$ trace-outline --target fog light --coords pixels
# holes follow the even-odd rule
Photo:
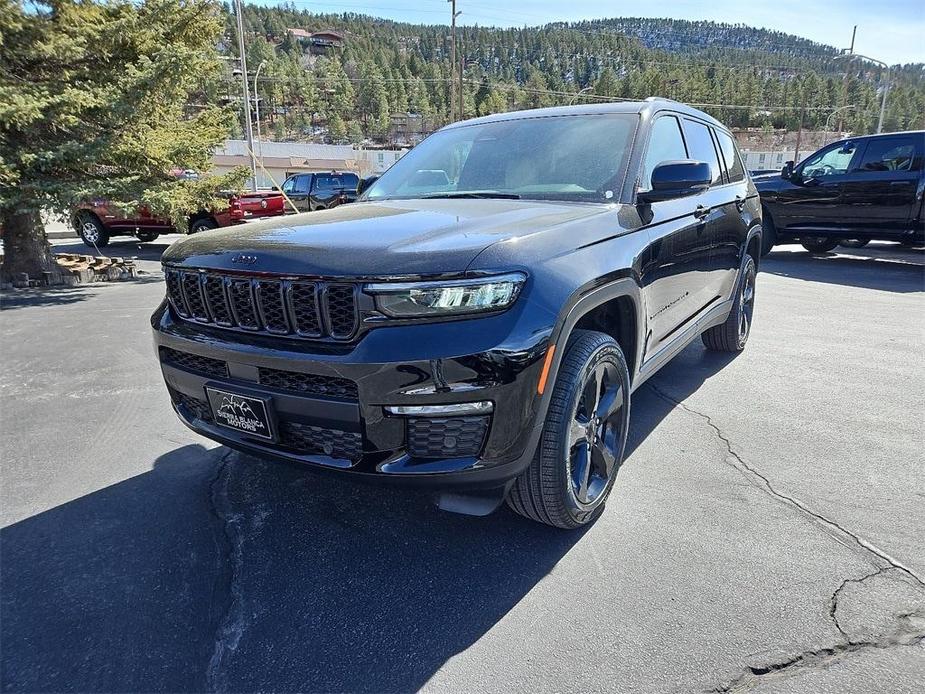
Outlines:
[[[446,416],[476,414],[486,414],[493,411],[493,403],[489,401],[476,401],[478,402],[459,403],[440,405],[407,405],[387,406],[383,408],[390,414],[409,416]]]

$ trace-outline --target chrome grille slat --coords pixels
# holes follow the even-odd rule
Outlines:
[[[165,278],[169,302],[180,317],[225,328],[300,338],[347,341],[353,338],[359,329],[358,284],[346,282],[332,282],[229,275],[218,272],[165,268]]]

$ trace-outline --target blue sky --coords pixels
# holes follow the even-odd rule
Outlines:
[[[925,62],[925,0],[669,0],[580,0],[573,2],[558,0],[526,0],[499,2],[491,0],[457,0],[461,23],[506,26],[534,25],[549,22],[624,16],[670,17],[682,19],[699,19],[743,24],[782,31],[841,48],[849,46],[853,24],[859,25],[855,51],[888,62]],[[315,12],[358,12],[399,20],[436,24],[449,22],[449,6],[445,0],[333,0],[329,1],[294,0],[295,7]],[[277,5],[277,0],[243,0],[266,5]]]

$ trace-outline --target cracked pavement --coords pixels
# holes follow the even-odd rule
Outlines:
[[[588,530],[567,534],[530,523],[505,510],[483,519],[441,514],[420,494],[360,485],[240,456],[198,437],[174,420],[153,355],[146,319],[163,292],[157,280],[43,293],[3,294],[0,338],[2,413],[0,680],[4,691],[591,691],[918,692],[925,677],[925,458],[925,255],[878,244],[816,260],[790,246],[774,251],[759,274],[755,329],[746,352],[734,359],[708,354],[696,342],[634,395],[630,450],[605,514]],[[141,269],[156,273],[159,243],[142,247]]]

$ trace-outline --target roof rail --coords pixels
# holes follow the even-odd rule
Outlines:
[[[645,102],[665,101],[675,103],[681,103],[676,100],[667,97],[657,96],[649,96],[644,99]]]

